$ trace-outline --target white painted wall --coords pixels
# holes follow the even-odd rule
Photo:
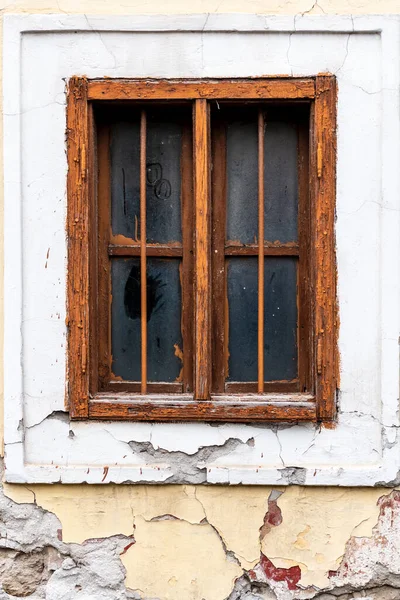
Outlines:
[[[320,17],[276,18],[252,15],[200,15],[168,17],[89,17],[56,15],[14,16],[4,17],[4,51],[8,58],[4,70],[5,200],[5,423],[6,479],[11,482],[87,482],[164,481],[173,476],[175,481],[192,481],[167,453],[162,459],[134,451],[128,442],[151,442],[153,447],[195,455],[206,470],[206,481],[212,483],[368,485],[395,480],[399,467],[398,427],[399,243],[400,188],[398,172],[399,150],[399,17]],[[337,243],[340,323],[340,406],[337,428],[322,429],[310,424],[284,427],[240,425],[117,423],[70,423],[65,415],[52,415],[52,411],[64,411],[66,258],[65,229],[66,201],[65,107],[65,79],[73,75],[121,77],[239,77],[282,74],[311,75],[326,71],[337,74],[339,90],[338,119]],[[199,448],[219,445],[203,465]]]

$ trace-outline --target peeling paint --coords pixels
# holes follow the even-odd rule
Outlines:
[[[122,562],[127,571],[126,585],[140,598],[159,598],[163,600],[247,600],[260,599],[283,600],[320,598],[328,600],[330,592],[346,600],[350,590],[400,586],[400,491],[388,494],[382,489],[348,489],[287,487],[275,488],[180,486],[50,486],[34,486],[27,488],[6,484],[5,489],[7,494],[40,510],[40,515],[57,515],[53,535],[60,544],[59,533],[61,529],[67,545],[100,543],[102,539],[124,539],[118,547]]]
[[[14,424],[18,436],[26,434],[39,445],[46,427],[56,432],[56,446],[65,438],[78,449],[84,438],[89,445],[97,439],[97,456],[108,437],[115,436],[115,444],[127,457],[136,452],[146,465],[172,457],[172,474],[169,481],[205,482],[206,460],[229,457],[233,466],[240,451],[245,457],[251,451],[259,464],[274,460],[281,468],[274,487],[143,486],[119,486],[4,485],[5,496],[0,492],[0,598],[27,596],[57,600],[278,600],[306,599],[331,600],[400,600],[400,492],[379,488],[400,486],[400,472],[383,473],[374,479],[379,489],[303,488],[309,470],[298,466],[298,460],[323,461],[334,438],[322,430],[279,427],[267,434],[259,427],[220,429],[221,433],[204,426],[200,444],[190,435],[184,451],[179,451],[171,435],[151,426],[145,428],[101,427],[89,438],[83,424],[71,424],[59,401],[49,400],[45,407],[40,393],[33,393],[34,405]],[[102,3],[98,0],[60,0],[56,3],[39,0],[16,0],[2,6],[1,12],[107,13],[122,14],[205,12],[204,27],[217,12],[255,12],[266,28],[265,14],[291,14],[295,29],[305,15],[346,14],[353,31],[357,13],[400,12],[399,0],[270,0],[255,0],[247,4],[242,0],[194,0],[189,5],[181,0],[172,0],[164,5],[149,0]],[[361,463],[362,453],[376,457],[381,452],[387,453],[394,467],[398,461],[398,419],[389,413],[382,414],[370,405],[367,392],[356,412],[343,406],[347,398],[341,398],[340,422],[350,431],[352,421],[359,423],[360,436],[357,442],[361,454],[355,460]],[[347,78],[351,63],[351,34],[345,35],[336,70]],[[40,256],[41,271],[46,257],[47,278],[57,263],[57,251],[46,244]],[[291,69],[298,58],[294,48],[294,36],[289,34],[283,52]],[[360,200],[355,193],[355,205],[349,207],[348,212],[371,208],[371,201]],[[101,462],[99,480],[109,481],[112,462]],[[358,375],[344,383],[350,389],[359,389],[363,382]],[[337,450],[342,459],[349,449],[345,443]],[[9,451],[20,442],[20,436],[9,444]],[[368,88],[368,95],[380,93],[379,89]],[[343,481],[339,470],[331,478]],[[94,467],[91,463],[86,469],[89,474]],[[367,346],[359,342],[360,352]]]
[[[143,459],[145,465],[151,465],[159,463],[163,464],[167,461],[172,473],[164,483],[179,483],[183,481],[192,484],[206,483],[207,479],[207,462],[211,457],[215,460],[230,453],[240,446],[244,444],[240,439],[229,438],[220,445],[210,445],[205,447],[201,447],[197,452],[190,454],[180,451],[168,451],[162,448],[155,448],[151,442],[142,442],[130,441],[129,445],[133,452]],[[245,444],[252,444],[251,437]]]
[[[267,581],[271,580],[275,582],[284,582],[287,586],[288,590],[297,590],[297,584],[301,578],[301,568],[297,565],[287,568],[278,568],[265,556],[261,554],[259,565],[259,567]],[[252,570],[249,573],[249,577],[254,580],[257,580],[256,571]]]

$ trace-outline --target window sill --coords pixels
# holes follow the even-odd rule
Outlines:
[[[94,419],[146,421],[190,421],[194,420],[232,422],[243,422],[306,421],[313,422],[317,421],[316,405],[314,396],[307,394],[280,394],[212,395],[211,401],[195,401],[192,395],[167,395],[156,394],[143,396],[124,394],[112,395],[107,392],[96,396],[89,401],[89,418]]]

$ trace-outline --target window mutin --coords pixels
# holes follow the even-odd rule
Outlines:
[[[334,239],[336,135],[336,81],[330,74],[309,78],[280,78],[245,80],[89,80],[75,76],[69,80],[67,117],[68,161],[68,398],[72,418],[155,420],[285,421],[292,420],[331,421],[335,418],[336,372],[336,281]],[[160,271],[170,269],[175,288],[161,321],[180,322],[183,348],[177,343],[174,359],[183,359],[182,371],[171,381],[149,381],[148,340],[149,276],[165,286]],[[135,299],[136,340],[140,340],[139,382],[130,380],[130,370],[113,374],[113,304],[119,296],[129,317],[128,296]],[[128,109],[138,117],[131,119],[131,157],[137,164],[137,174],[118,165],[124,177],[133,177],[137,215],[130,215],[132,202],[125,204],[126,218],[119,233],[113,225],[121,216],[113,199],[113,149],[117,155],[129,128],[119,114]],[[233,352],[227,352],[229,330],[233,335],[234,313],[240,314],[237,282],[243,279],[259,293],[250,293],[256,314],[256,352],[244,357],[254,382],[241,372],[241,355],[246,354],[246,342],[241,348],[239,331]],[[167,113],[180,103],[172,118],[164,120],[164,141],[174,137],[167,124],[180,123],[180,139],[168,178],[163,177],[162,166],[156,155],[145,160],[151,143],[151,124],[160,102]],[[269,150],[289,163],[284,218],[265,219],[265,186],[279,185],[279,174],[285,171],[281,163],[273,167]],[[156,235],[164,228],[150,208],[148,189],[160,200],[171,194],[171,175],[180,191],[180,202],[175,204],[177,214],[168,223],[179,223],[174,234]],[[257,165],[248,182],[234,169],[241,152],[248,158],[255,149]],[[286,301],[285,317],[272,332],[265,325],[266,313]],[[245,185],[256,196],[257,212],[240,207],[238,187]],[[278,304],[269,302],[271,294],[264,291],[272,267],[276,279],[273,294],[280,294]],[[265,354],[265,335],[275,335],[275,363]],[[265,124],[272,126],[276,140],[274,147],[267,146],[272,136],[265,136]],[[170,311],[180,293],[182,300],[173,318]],[[152,136],[160,139],[160,118]],[[267,379],[272,367],[279,376]],[[116,307],[115,324],[123,309]],[[280,359],[284,353],[296,364]],[[256,216],[255,236],[250,221]],[[138,298],[145,310],[137,312]]]

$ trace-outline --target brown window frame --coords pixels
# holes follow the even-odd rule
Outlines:
[[[216,80],[151,80],[71,78],[68,83],[67,106],[67,224],[68,246],[67,319],[68,333],[67,366],[67,402],[71,418],[149,421],[211,421],[256,422],[319,421],[327,424],[335,420],[337,380],[337,326],[335,236],[334,230],[336,179],[336,78],[329,73],[303,78],[292,77]],[[189,245],[194,230],[194,257],[183,256],[183,270],[194,279],[194,314],[184,310],[184,318],[193,322],[193,367],[186,361],[184,381],[189,381],[193,372],[193,393],[168,393],[168,387],[156,394],[157,385],[146,384],[145,360],[142,364],[142,384],[137,388],[119,386],[99,392],[102,360],[110,335],[99,323],[109,322],[104,303],[97,300],[109,284],[102,280],[102,272],[107,273],[108,254],[118,253],[118,243],[111,248],[108,232],[98,215],[110,199],[98,184],[98,164],[108,159],[101,143],[97,152],[97,135],[107,136],[106,128],[96,133],[93,112],[93,103],[127,101],[171,100],[191,100],[193,104],[193,131],[184,136],[184,143],[189,143],[193,134],[193,164],[187,164],[183,176],[187,178],[187,198],[183,200],[183,221],[188,224],[182,246]],[[264,383],[262,358],[259,362],[257,391],[236,383],[222,387],[220,374],[224,367],[219,357],[212,365],[211,327],[215,328],[217,343],[224,343],[223,323],[213,315],[213,302],[224,292],[216,275],[219,263],[211,258],[211,244],[218,248],[225,243],[217,215],[211,220],[211,195],[218,195],[223,185],[211,172],[211,149],[209,100],[246,100],[306,102],[310,105],[310,132],[299,134],[299,169],[300,177],[299,222],[303,223],[297,248],[260,245],[252,249],[262,266],[265,254],[279,255],[302,252],[305,259],[299,269],[301,305],[307,307],[302,319],[305,326],[298,335],[300,350],[304,342],[307,352],[299,352],[299,375],[309,391],[303,393],[289,384],[270,393]],[[140,257],[143,277],[149,248],[143,231],[134,253]],[[263,149],[262,138],[264,128],[261,110],[259,116],[259,173],[262,173]],[[262,357],[262,313],[260,309],[258,352]],[[141,149],[141,179],[145,182],[145,148]],[[145,112],[141,117],[141,147],[145,139]],[[263,240],[263,219],[260,207],[259,222],[259,239]],[[142,305],[145,306],[146,285],[141,285]],[[212,144],[224,143],[217,130]],[[263,197],[263,178],[259,175],[259,196]],[[263,289],[262,269],[259,269],[259,289]],[[146,351],[146,336],[142,334],[142,353]],[[217,393],[211,393],[211,381],[216,382]],[[145,228],[145,212],[142,212],[141,228]],[[142,316],[142,329],[145,334],[146,321]],[[141,211],[145,211],[145,202],[142,197]],[[144,183],[140,194],[145,197]],[[174,253],[173,247],[163,250]]]

